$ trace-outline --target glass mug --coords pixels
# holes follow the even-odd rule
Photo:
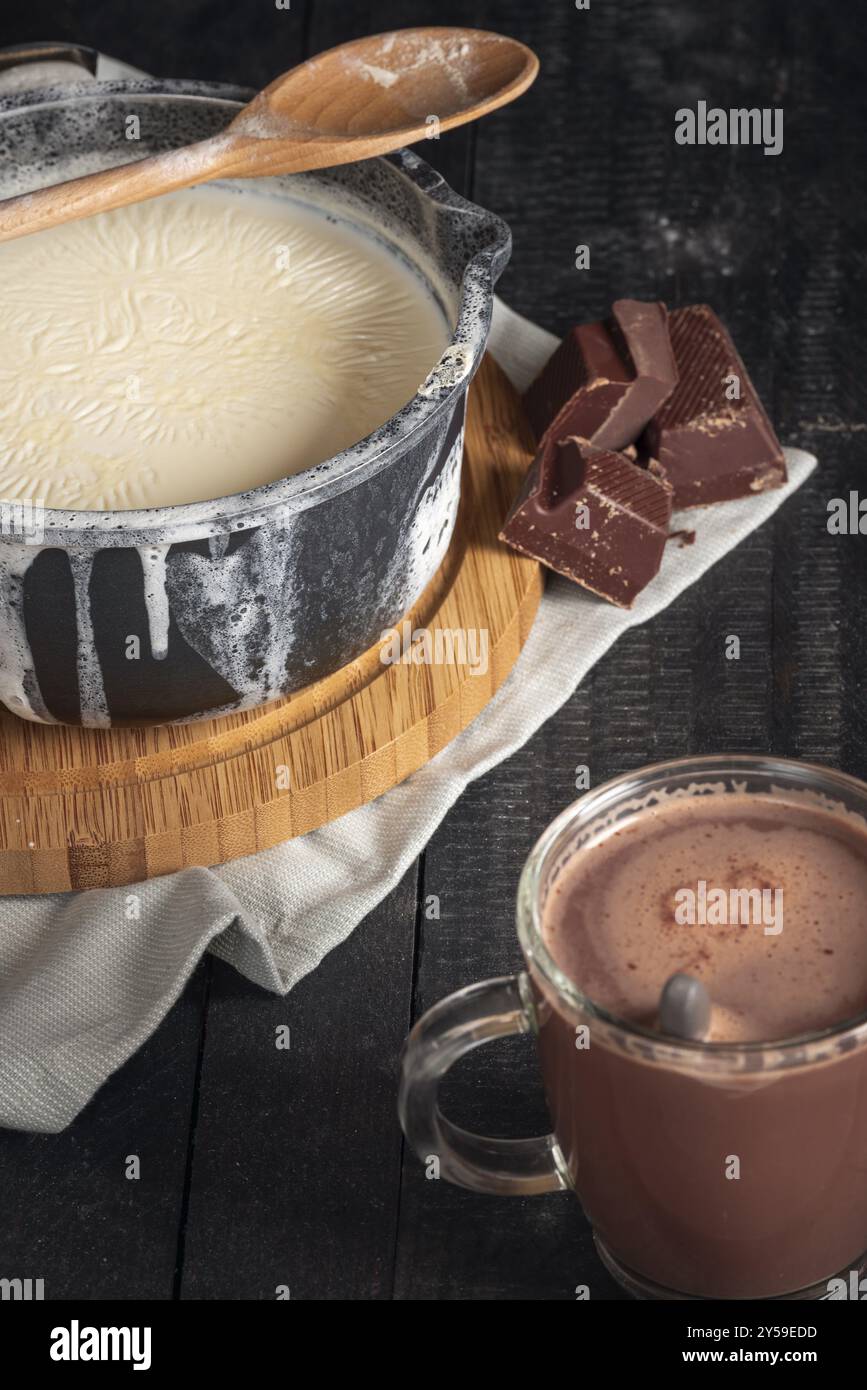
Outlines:
[[[867,784],[830,769],[785,759],[734,755],[677,760],[619,777],[582,797],[555,820],[537,842],[522,871],[517,897],[517,928],[526,971],[470,986],[438,1003],[419,1020],[407,1039],[402,1060],[399,1111],[406,1137],[420,1158],[438,1157],[441,1177],[480,1192],[527,1195],[572,1188],[582,1202],[604,1265],[631,1294],[645,1298],[832,1298],[828,1282],[839,1277],[852,1290],[867,1267],[867,1016],[774,1044],[679,1041],[614,1017],[585,996],[550,957],[539,930],[546,899],[563,866],[595,837],[668,794],[716,796],[737,792],[780,796],[854,817],[867,832]],[[516,1141],[475,1136],[455,1126],[440,1112],[436,1098],[441,1078],[462,1055],[492,1038],[534,1032],[554,1132],[546,1136]],[[741,1161],[736,1197],[724,1161],[734,1154]],[[576,1028],[589,1027],[590,1047],[576,1046]]]

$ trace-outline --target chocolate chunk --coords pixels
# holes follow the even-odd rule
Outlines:
[[[679,375],[678,385],[647,428],[642,443],[660,463],[674,490],[674,506],[684,508],[747,496],[782,485],[788,479],[782,449],[730,336],[708,305],[694,305],[669,313],[669,329]]]
[[[618,453],[599,449],[582,439],[569,437],[559,442],[549,439],[536,456],[523,487],[504,524],[499,537],[511,546],[620,606],[627,607],[660,569],[673,502],[669,483]]]
[[[587,439],[597,447],[617,451],[633,443],[676,384],[677,374],[668,334],[665,305],[625,299],[614,302],[610,320],[577,326],[569,332],[524,397],[525,409],[540,445],[572,435]]]

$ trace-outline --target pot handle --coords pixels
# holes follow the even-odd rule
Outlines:
[[[535,1031],[534,1009],[528,977],[523,975],[496,978],[467,987],[436,1004],[416,1023],[403,1048],[398,1106],[400,1120],[409,1143],[425,1163],[437,1162],[436,1176],[476,1191],[507,1195],[527,1195],[562,1190],[571,1186],[565,1161],[554,1135],[518,1140],[495,1139],[472,1134],[454,1125],[442,1115],[437,1100],[440,1081],[459,1058],[483,1043],[502,1036]]]
[[[61,63],[82,68],[92,76],[96,77],[99,52],[91,47],[59,41],[35,41],[28,43],[21,43],[0,47],[0,71],[37,63]],[[68,80],[75,80],[72,74]]]

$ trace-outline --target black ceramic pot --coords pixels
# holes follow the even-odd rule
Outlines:
[[[453,328],[452,342],[419,394],[371,436],[305,472],[232,497],[159,509],[107,512],[46,510],[32,516],[5,515],[0,540],[0,700],[25,718],[98,726],[112,723],[173,722],[259,705],[332,673],[365,651],[417,601],[444,558],[458,507],[466,391],[486,345],[495,283],[511,251],[506,224],[459,197],[413,152],[396,155],[313,174],[268,180],[269,190],[351,220],[403,258],[432,289]],[[2,197],[130,159],[127,117],[139,116],[141,156],[201,139],[224,128],[250,93],[221,84],[147,80],[43,88],[0,97],[0,174]]]

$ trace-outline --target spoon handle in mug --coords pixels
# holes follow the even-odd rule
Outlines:
[[[514,1141],[490,1138],[465,1131],[447,1120],[438,1107],[439,1083],[457,1060],[479,1045],[499,1037],[535,1031],[528,978],[523,974],[488,980],[460,990],[435,1005],[416,1023],[405,1044],[402,1058],[398,1108],[404,1134],[419,1157],[428,1165],[436,1165],[432,1174],[472,1190],[505,1195],[530,1195],[570,1188],[565,1161],[553,1134]]]

